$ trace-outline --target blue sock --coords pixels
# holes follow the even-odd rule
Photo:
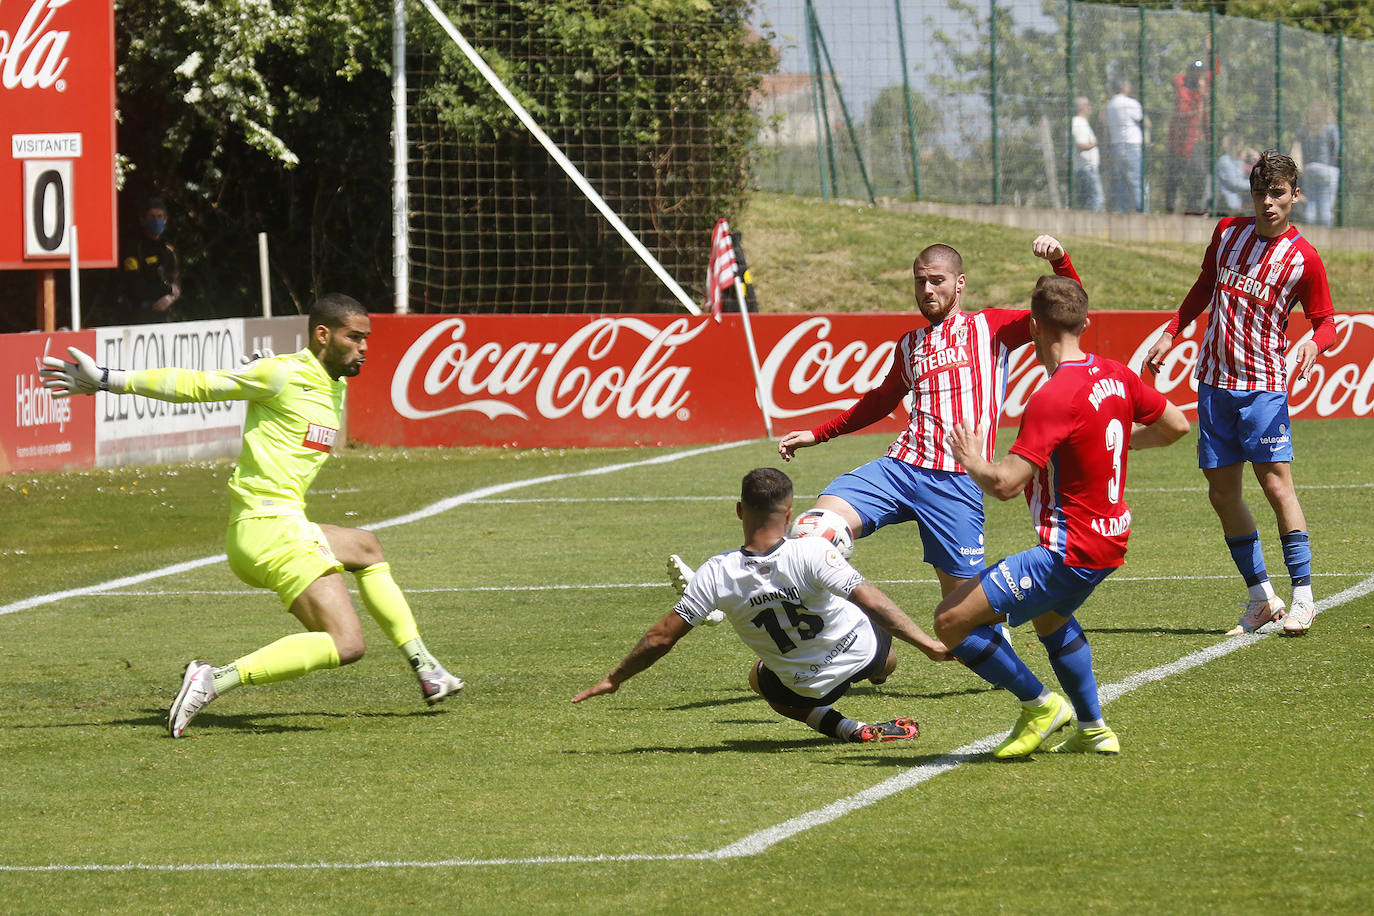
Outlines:
[[[1048,654],[1050,663],[1062,687],[1073,705],[1079,724],[1096,722],[1101,719],[1101,709],[1098,694],[1098,685],[1092,669],[1092,655],[1090,646],[1078,621],[1071,617],[1066,625],[1048,636],[1040,637]]]
[[[1247,586],[1254,586],[1268,579],[1259,537],[1257,531],[1247,535],[1225,539],[1236,566],[1245,580]]]
[[[1002,637],[999,627],[992,626],[978,626],[960,644],[952,649],[952,654],[982,678],[995,686],[1005,688],[1023,702],[1035,700],[1043,691],[1044,686]]]
[[[1281,535],[1281,539],[1284,561],[1294,586],[1311,585],[1311,555],[1309,535],[1306,531],[1294,531]]]

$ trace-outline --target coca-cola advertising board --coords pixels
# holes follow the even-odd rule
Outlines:
[[[375,316],[366,367],[349,386],[349,437],[366,443],[398,446],[503,445],[525,447],[664,445],[727,441],[764,436],[764,424],[739,315],[727,315],[721,324],[702,318],[667,315],[567,316]],[[812,427],[851,405],[884,378],[898,337],[922,320],[917,314],[756,315],[751,320],[759,355],[761,386],[775,433]],[[1340,313],[1336,318],[1336,344],[1321,357],[1306,381],[1294,380],[1290,395],[1293,418],[1366,417],[1374,413],[1374,313]],[[1084,335],[1085,349],[1140,367],[1147,348],[1171,316],[1161,313],[1098,310]],[[1206,319],[1199,319],[1179,340],[1155,385],[1195,418],[1195,381],[1191,378]],[[1029,345],[1011,354],[1003,422],[1014,426],[1044,375]],[[869,429],[894,433],[905,424],[904,408]],[[1306,320],[1296,319],[1289,333],[1295,344],[1311,333]]]
[[[0,334],[0,378],[6,382],[4,398],[0,398],[0,473],[90,467],[95,461],[95,401],[89,397],[53,398],[38,376],[43,357],[50,355],[66,359],[69,345],[91,352],[96,338],[93,332],[63,332],[48,334]]]
[[[114,14],[111,0],[0,0],[0,143],[0,269],[60,268],[71,257],[72,225],[77,227],[79,263],[84,267],[112,267],[116,265]]]

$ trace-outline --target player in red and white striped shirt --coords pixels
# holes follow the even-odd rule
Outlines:
[[[788,432],[779,442],[779,453],[789,461],[798,450],[864,428],[892,414],[910,396],[909,424],[883,456],[834,480],[817,500],[816,507],[839,512],[856,537],[863,537],[889,524],[917,520],[927,563],[935,568],[944,595],[981,570],[984,562],[982,493],[951,454],[945,431],[960,422],[995,431],[1001,411],[1010,352],[1030,342],[1029,310],[992,308],[969,314],[961,310],[961,296],[966,280],[960,255],[948,245],[932,245],[923,250],[913,264],[916,302],[928,325],[910,330],[899,340],[885,379],[850,408],[814,429]],[[1079,280],[1068,255],[1056,239],[1043,234],[1033,241],[1032,253],[1050,262],[1056,274]],[[990,434],[984,456],[990,459],[994,443]]]
[[[1183,413],[1121,363],[1082,351],[1080,337],[1087,320],[1087,296],[1080,285],[1059,277],[1042,277],[1033,294],[1031,327],[1037,358],[1048,370],[1049,380],[1030,397],[1012,452],[996,464],[988,461],[982,430],[962,422],[950,430],[951,448],[981,489],[1005,501],[1025,490],[1041,544],[1007,557],[949,595],[935,609],[935,630],[952,654],[985,680],[1012,693],[1023,703],[1022,715],[1006,740],[992,752],[999,758],[1022,757],[1035,751],[1049,734],[1075,718],[1079,729],[1055,751],[1118,754],[1120,740],[1103,721],[1088,641],[1074,614],[1101,581],[1122,563],[1132,522],[1125,496],[1128,450],[1170,445],[1190,429]],[[1048,690],[1018,656],[999,624],[1015,626],[1031,621],[1068,700]]]
[[[1310,577],[1311,555],[1307,526],[1291,477],[1293,454],[1287,402],[1288,375],[1286,330],[1293,305],[1301,303],[1314,332],[1292,355],[1296,376],[1304,379],[1319,354],[1334,342],[1333,309],[1324,265],[1313,247],[1290,222],[1291,207],[1299,192],[1298,169],[1292,159],[1270,150],[1263,154],[1250,176],[1255,217],[1226,218],[1217,223],[1199,275],[1176,315],[1147,352],[1146,365],[1157,372],[1180,331],[1207,309],[1211,310],[1198,363],[1199,464],[1209,484],[1209,498],[1220,519],[1229,550],[1250,591],[1246,609],[1232,635],[1252,631],[1283,618],[1285,635],[1306,633],[1315,614]],[[1285,561],[1293,584],[1291,609],[1275,594],[1266,572],[1256,524],[1242,493],[1243,464],[1249,462],[1278,520]]]

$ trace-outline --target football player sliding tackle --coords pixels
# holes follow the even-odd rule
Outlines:
[[[748,674],[750,686],[781,716],[804,723],[820,733],[842,741],[869,742],[912,740],[920,734],[917,722],[906,716],[873,725],[848,718],[832,706],[857,682],[884,683],[898,662],[891,643],[894,636],[915,646],[934,661],[950,659],[943,644],[927,635],[887,596],[857,573],[831,541],[824,537],[787,538],[793,499],[792,480],[775,468],[757,468],[745,475],[736,509],[744,531],[744,546],[712,557],[691,575],[676,606],[646,632],[629,654],[607,676],[572,698],[573,703],[616,692],[622,683],[657,662],[682,638],[717,609],[757,657]]]

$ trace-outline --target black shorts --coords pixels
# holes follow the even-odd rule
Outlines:
[[[822,697],[817,698],[801,695],[784,686],[776,674],[762,664],[758,664],[758,681],[761,694],[770,701],[784,706],[806,708],[813,708],[832,705],[846,694],[853,683],[882,676],[892,645],[892,636],[887,630],[873,625],[870,620],[869,624],[875,632],[877,644],[872,660],[845,683],[841,684]]]

